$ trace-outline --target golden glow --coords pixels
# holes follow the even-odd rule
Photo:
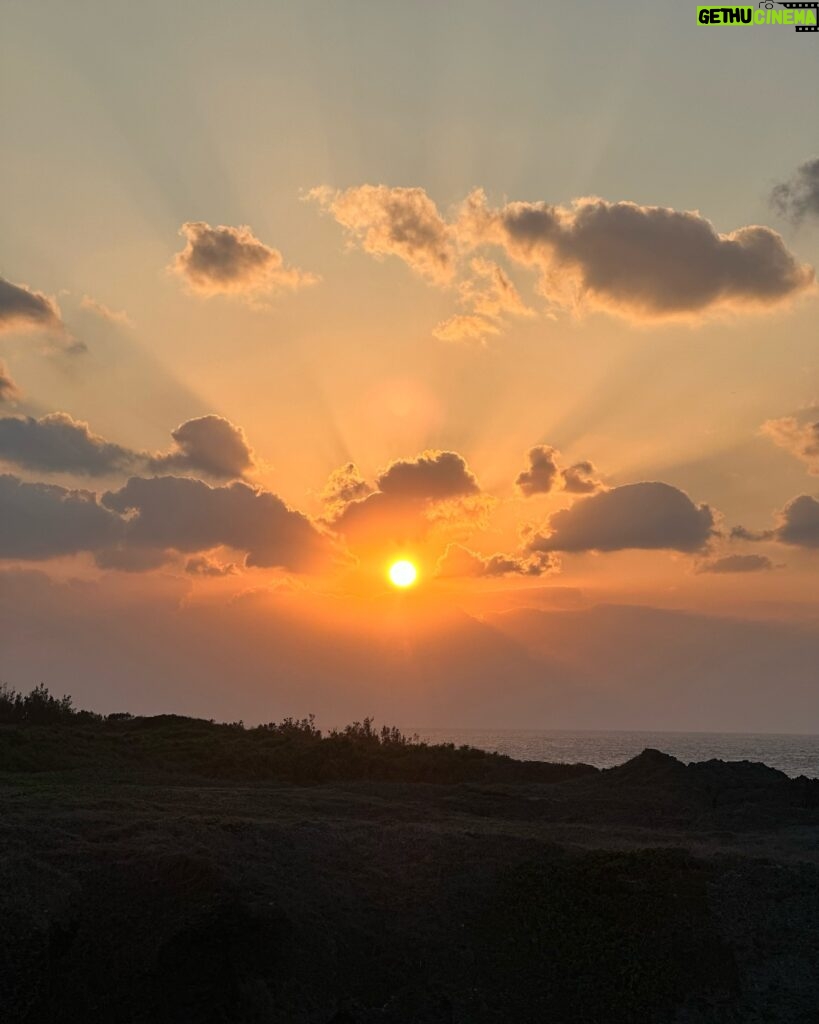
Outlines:
[[[389,571],[389,578],[393,585],[400,588],[406,588],[411,586],[417,581],[417,571],[415,566],[408,560],[399,560],[391,565]]]

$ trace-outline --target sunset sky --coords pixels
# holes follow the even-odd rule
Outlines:
[[[819,138],[815,126],[819,39],[780,25],[732,31],[696,25],[696,5],[370,2],[65,4],[10,0],[0,35],[0,96],[4,144],[0,183],[0,680],[23,689],[40,682],[97,710],[172,711],[255,721],[314,712],[327,724],[367,714],[409,725],[815,730],[819,713],[819,288]],[[390,584],[389,567],[401,558],[415,565],[418,580],[404,591]]]

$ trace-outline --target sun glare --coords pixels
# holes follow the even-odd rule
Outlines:
[[[417,576],[417,571],[415,566],[408,560],[399,560],[391,565],[389,571],[389,578],[393,585],[400,588],[406,588],[411,586],[416,582]]]

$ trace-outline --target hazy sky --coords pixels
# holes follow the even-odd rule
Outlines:
[[[370,712],[409,723],[816,729],[819,576],[819,138],[813,114],[819,81],[818,37],[785,27],[699,27],[694,4],[298,2],[75,4],[6,0],[0,36],[0,190],[0,678],[23,689],[40,681],[100,709],[175,710],[252,720],[314,711],[329,721]],[[414,560],[420,580],[410,593],[395,592],[385,574],[396,557]]]

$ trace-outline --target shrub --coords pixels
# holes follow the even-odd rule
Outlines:
[[[35,724],[51,724],[72,718],[99,719],[100,716],[84,711],[79,711],[73,707],[72,698],[67,694],[58,699],[52,695],[42,682],[25,695],[4,684],[0,685],[0,722],[8,724],[12,723],[27,722]]]

